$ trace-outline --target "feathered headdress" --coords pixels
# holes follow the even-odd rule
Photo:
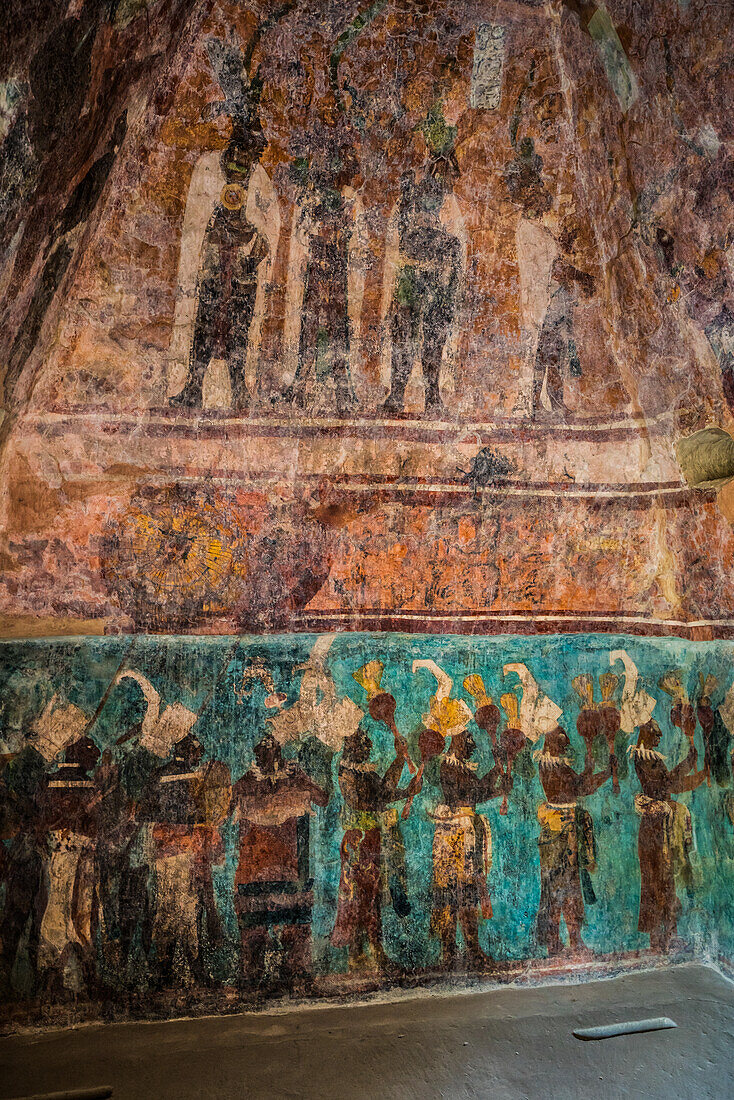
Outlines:
[[[380,661],[375,659],[368,662],[352,674],[354,680],[367,692],[368,702],[385,691],[381,686],[381,681],[384,670],[384,664]]]
[[[429,172],[434,176],[454,181],[461,174],[455,152],[458,130],[456,126],[447,123],[444,116],[442,104],[438,100],[429,110],[426,117],[414,128],[422,133],[430,155]]]
[[[463,701],[450,698],[438,699],[434,694],[430,701],[430,711],[422,716],[425,727],[438,733],[443,737],[463,729],[472,718],[472,714],[469,708]]]
[[[658,682],[658,686],[664,691],[672,697],[675,703],[682,705],[688,704],[689,701],[686,689],[682,681],[683,671],[679,669],[667,671]]]
[[[204,113],[205,118],[209,119],[225,114],[231,118],[236,129],[246,134],[255,129],[260,130],[259,106],[264,84],[258,70],[251,79],[248,75],[245,57],[239,46],[214,38],[209,38],[206,42],[206,48],[211,68],[225,98],[208,105]]]
[[[572,685],[580,699],[584,709],[594,709],[596,705],[594,698],[594,682],[591,674],[586,673],[576,676],[572,681]]]
[[[467,692],[474,700],[477,710],[482,707],[491,705],[493,699],[488,694],[481,676],[477,674],[472,674],[464,679],[463,684],[464,688]]]

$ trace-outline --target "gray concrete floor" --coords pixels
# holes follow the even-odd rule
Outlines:
[[[679,1100],[734,1097],[734,985],[711,969],[689,965],[597,982],[539,988],[508,988],[446,996],[411,997],[389,1003],[312,1008],[273,1014],[246,1015],[167,1022],[100,1025],[0,1039],[0,1097],[105,1085],[114,1086],[114,1100],[156,1100],[160,1098],[266,1098],[395,1100],[486,1097],[495,1100],[562,1100],[643,1097]],[[581,1043],[571,1035],[575,1027],[664,1015],[674,1018],[678,1029]]]

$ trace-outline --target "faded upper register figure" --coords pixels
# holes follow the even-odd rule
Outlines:
[[[354,146],[355,138],[347,125],[335,127],[335,109],[327,102],[314,138],[321,138],[321,147],[310,156],[296,158],[290,171],[299,191],[290,258],[289,313],[300,296],[300,321],[297,368],[285,396],[296,408],[345,416],[355,410],[356,402],[350,370],[356,343],[356,322],[361,294],[359,287],[361,211],[359,192],[363,182]]]
[[[579,228],[568,219],[557,232],[552,212],[553,198],[542,179],[543,160],[536,152],[532,138],[522,138],[516,155],[506,168],[505,179],[510,198],[521,207],[522,213],[516,229],[516,242],[523,326],[523,364],[516,410],[532,418],[569,412],[564,401],[564,384],[568,377],[581,375],[581,367],[574,335],[574,311],[577,297],[589,298],[595,290],[595,280],[591,275],[576,268],[573,262]]]
[[[227,113],[233,122],[228,143],[221,156],[216,151],[202,155],[194,169],[187,199],[180,254],[177,299],[170,353],[173,368],[169,384],[169,405],[180,408],[230,406],[240,413],[247,413],[251,395],[257,389],[256,368],[265,301],[265,291],[280,235],[280,216],[277,198],[269,177],[259,162],[267,143],[258,114],[263,84],[258,74],[249,79],[242,52],[213,38],[207,44],[210,63],[228,99],[211,104],[208,114]],[[230,387],[210,369],[213,360],[226,361]],[[180,368],[187,361],[185,380]]]
[[[445,352],[457,315],[462,276],[466,261],[466,242],[453,188],[460,173],[455,151],[457,127],[447,125],[439,102],[431,110],[418,128],[423,135],[428,157],[416,180],[412,171],[402,178],[397,214],[398,254],[395,269],[390,318],[390,329],[392,341],[390,391],[379,411],[390,416],[404,414],[407,386],[417,357],[420,362],[424,386],[424,413],[426,417],[441,418],[447,414],[441,395],[441,370]],[[391,270],[391,251],[388,247],[387,268]]]
[[[262,220],[262,203],[258,204],[257,195],[269,181],[258,162],[264,147],[263,133],[235,130],[221,158],[221,172],[225,181],[218,201],[204,233],[196,286],[196,313],[184,388],[168,400],[172,406],[187,408],[202,408],[204,380],[213,358],[225,359],[228,368],[232,407],[239,413],[247,412],[250,398],[246,377],[249,343],[261,279],[261,269],[270,255],[271,245]],[[182,250],[180,273],[180,293],[185,302],[190,276],[188,258]],[[211,164],[202,164],[197,187],[206,185],[206,168],[211,173]]]

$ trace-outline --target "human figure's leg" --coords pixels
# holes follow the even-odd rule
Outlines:
[[[561,317],[551,321],[546,319],[540,334],[534,362],[532,393],[532,418],[542,415],[544,411],[541,399],[544,384],[546,393],[552,412],[563,412],[566,408],[564,401],[564,386],[563,369],[568,353],[568,344],[564,334],[565,318]]]
[[[249,403],[249,395],[246,384],[246,369],[249,332],[254,312],[255,300],[257,292],[256,274],[252,280],[244,282],[232,296],[230,305],[229,332],[227,341],[226,352],[231,387],[232,407],[239,413],[246,413]]]
[[[331,274],[329,284],[324,289],[324,321],[332,351],[331,362],[331,375],[334,383],[337,411],[341,416],[353,411],[355,400],[349,370],[350,340],[350,330],[348,304],[348,256],[346,250],[340,251],[336,263],[336,269]]]
[[[120,950],[122,966],[127,971],[133,949],[134,941],[139,922],[143,919],[147,904],[147,868],[130,865],[127,858],[120,872],[119,897],[119,924]]]
[[[301,322],[299,336],[298,363],[293,380],[286,393],[286,399],[292,401],[295,406],[302,408],[306,405],[306,390],[310,374],[315,368],[317,353],[319,326],[319,303],[317,295],[317,288],[314,284],[314,272],[308,271],[306,277],[306,283],[301,311]]]
[[[163,989],[168,987],[174,982],[177,940],[170,936],[157,936],[156,941],[156,967],[155,984],[158,989]]]
[[[364,954],[364,947],[365,937],[362,929],[356,929],[350,939],[348,945],[348,971],[352,972],[360,968]]]
[[[573,952],[584,952],[586,947],[581,934],[581,930],[584,920],[584,916],[583,903],[580,904],[577,899],[568,899],[564,902],[563,909],[563,915],[569,935],[569,944]]]
[[[450,288],[438,287],[431,287],[430,298],[425,307],[423,318],[422,366],[425,385],[425,413],[436,417],[444,415],[446,411],[440,396],[440,373],[444,349],[453,320],[455,310],[454,295]]]
[[[200,917],[205,918],[207,939],[211,947],[215,948],[219,946],[223,937],[222,924],[217,907],[214,889],[211,853],[209,847],[198,863],[195,874]],[[199,941],[203,942],[202,930],[201,926],[205,922],[200,919]]]
[[[240,984],[249,989],[258,989],[263,983],[265,975],[265,958],[268,941],[268,929],[263,926],[249,927],[240,923],[241,951]]]
[[[452,908],[446,905],[438,915],[437,924],[441,946],[441,964],[444,969],[452,969],[455,963],[457,954],[458,913]]]
[[[548,882],[542,880],[546,877],[542,875],[541,884],[541,896],[537,920],[537,930],[539,943],[547,948],[548,957],[560,954],[562,947],[560,936],[561,903],[556,893]]]
[[[472,965],[480,968],[492,962],[491,956],[484,952],[480,945],[479,938],[479,911],[477,905],[460,909],[460,921],[469,959]]]
[[[92,938],[99,936],[101,954],[106,971],[112,976],[113,982],[120,977],[122,970],[121,963],[122,951],[121,942],[122,920],[120,910],[120,897],[121,867],[124,856],[113,844],[109,846],[98,843],[95,854],[95,863],[97,902],[93,910]]]
[[[677,929],[677,925],[674,917],[670,916],[666,916],[665,920],[663,921],[657,938],[656,949],[663,954],[668,954],[670,950],[672,941]]]
[[[348,319],[346,312],[336,320],[335,336],[333,344],[332,377],[334,381],[337,412],[341,415],[349,414],[355,407],[355,398],[353,393],[349,371],[349,328]]]
[[[393,306],[392,335],[391,386],[389,395],[381,407],[380,411],[389,415],[402,412],[404,408],[404,394],[412,369],[417,347],[417,341],[420,319],[420,315],[413,301],[396,301]]]
[[[189,359],[187,378],[183,389],[176,395],[169,399],[169,405],[176,407],[201,407],[204,376],[213,355],[215,322],[219,312],[221,285],[207,282],[200,286],[194,333]]]
[[[390,965],[382,943],[382,887],[381,864],[382,838],[380,829],[366,830],[360,845],[360,853],[356,883],[359,902],[358,906],[359,922],[364,938],[371,950],[374,961],[378,967],[383,968]]]
[[[541,396],[546,374],[546,362],[545,355],[541,353],[541,346],[539,345],[536,351],[533,367],[533,371],[531,395],[531,408],[530,410],[531,418],[536,418],[541,410]]]
[[[36,852],[34,862],[34,873],[32,878],[33,898],[30,910],[30,923],[28,928],[27,949],[28,963],[35,983],[38,979],[38,968],[41,927],[48,900],[48,886],[44,872],[43,858]]]
[[[310,988],[313,983],[313,976],[311,972],[311,931],[310,924],[306,923],[282,927],[281,938],[284,949],[284,973],[289,985],[296,985],[305,990]]]
[[[5,909],[0,924],[0,960],[2,964],[2,973],[0,973],[0,988],[7,993],[10,989],[11,983],[11,976],[18,949],[28,918],[28,914],[24,907],[17,904],[15,900],[6,893]]]
[[[23,935],[28,927],[27,952],[28,963],[35,980],[37,966],[41,923],[47,900],[42,857],[35,849],[19,852],[11,848],[8,858],[8,872],[5,879],[5,903],[0,925],[0,955],[3,965],[3,978],[8,984]]]

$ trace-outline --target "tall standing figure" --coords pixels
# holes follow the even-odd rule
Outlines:
[[[437,417],[446,415],[439,388],[443,354],[457,311],[463,252],[461,240],[442,220],[442,211],[460,173],[454,149],[457,131],[446,123],[438,105],[431,110],[421,127],[429,155],[417,181],[411,172],[402,178],[398,212],[399,264],[392,296],[391,319],[392,351],[390,392],[379,410],[388,416],[404,412],[405,391],[416,357],[420,358],[425,390],[425,416]]]
[[[258,267],[269,254],[268,240],[251,219],[251,209],[248,200],[252,175],[267,144],[259,126],[244,127],[236,126],[220,161],[225,183],[205,232],[197,281],[197,309],[186,380],[183,389],[168,401],[173,406],[194,408],[202,406],[204,378],[212,358],[226,359],[229,372],[233,407],[239,412],[246,412],[250,398],[245,384],[248,342],[258,289]]]
[[[676,890],[676,879],[681,878],[690,882],[691,869],[689,855],[692,842],[692,826],[690,812],[686,806],[675,801],[672,796],[698,787],[706,776],[706,769],[696,770],[697,754],[694,742],[696,719],[693,708],[688,702],[676,702],[671,711],[671,721],[683,731],[689,742],[689,750],[685,758],[670,770],[658,748],[662,732],[656,721],[651,719],[640,727],[637,744],[629,749],[642,790],[635,798],[635,807],[640,816],[638,846],[641,880],[641,888],[638,930],[650,936],[651,950],[667,954],[676,931],[680,904]]]
[[[34,983],[36,979],[41,925],[47,898],[47,885],[44,878],[44,856],[46,845],[43,810],[46,799],[46,761],[29,740],[18,753],[6,758],[0,778],[0,888],[4,888],[4,900],[0,925],[0,995],[7,997],[11,993],[13,968],[25,935],[27,961]]]
[[[144,820],[141,811],[149,784],[162,761],[142,743],[143,721],[133,721],[118,739],[116,745],[119,780],[119,803],[122,820],[118,821],[117,831],[122,849],[117,852],[112,867],[108,868],[116,879],[117,906],[116,913],[119,938],[119,965],[118,978],[135,984],[141,980],[143,973],[142,959],[148,960],[151,954],[154,892],[154,848],[152,840],[153,824]],[[98,857],[103,852],[103,846],[98,845]],[[139,941],[141,960],[136,948]],[[101,875],[101,883],[108,876]]]
[[[580,376],[582,370],[575,339],[574,319],[577,297],[590,298],[594,292],[595,282],[593,276],[576,268],[568,258],[574,256],[574,244],[579,229],[566,225],[557,240],[563,255],[556,258],[551,269],[548,305],[540,328],[534,362],[531,402],[531,415],[536,419],[543,411],[563,414],[568,412],[564,399],[564,383],[568,377]]]
[[[329,796],[293,761],[283,761],[280,745],[269,731],[254,747],[254,764],[232,787],[232,807],[235,821],[239,821],[239,856],[235,879],[235,906],[241,933],[241,985],[256,990],[278,986],[309,988],[311,981],[311,923],[313,903],[313,880],[310,868],[310,817],[313,806],[326,806]]]
[[[383,846],[383,815],[393,802],[410,797],[410,786],[402,790],[398,784],[406,759],[398,754],[382,777],[370,759],[372,741],[361,727],[355,734],[345,739],[338,777],[344,803],[342,818],[344,831],[341,847],[341,875],[336,919],[331,939],[335,947],[348,947],[350,971],[356,970],[365,962],[365,948],[371,949],[374,962],[380,969],[389,969],[392,965],[382,945],[382,908],[385,873]]]
[[[561,954],[560,920],[562,915],[565,920],[572,952],[578,954],[585,952],[581,931],[585,918],[585,901],[592,904],[596,900],[590,876],[596,867],[596,849],[592,817],[579,803],[579,799],[592,793],[611,777],[614,758],[612,754],[606,768],[594,773],[591,752],[591,741],[587,739],[585,765],[581,774],[574,772],[569,759],[570,741],[566,732],[560,726],[545,735],[543,751],[538,754],[539,777],[547,800],[538,808],[538,817],[541,827],[539,838],[541,893],[537,921],[538,940],[547,950],[549,956]]]
[[[381,687],[383,667],[380,661],[370,661],[352,676],[367,692],[372,717],[388,726],[393,733],[396,755],[383,776],[371,761],[372,741],[361,725],[354,734],[345,738],[338,774],[338,780],[344,802],[342,817],[344,832],[341,848],[341,870],[337,914],[331,941],[337,947],[348,946],[350,970],[357,970],[365,961],[365,947],[371,948],[374,963],[381,969],[390,969],[393,965],[382,945],[382,912],[383,894],[389,890],[396,913],[404,916],[409,910],[403,882],[396,891],[395,879],[401,879],[404,873],[397,865],[403,855],[396,820],[392,820],[392,805],[417,793],[421,779],[408,755],[406,741],[399,735],[394,719],[395,699]],[[414,774],[405,789],[398,786],[406,764]]]
[[[451,680],[435,666],[437,676],[441,673],[438,690],[431,699],[429,712],[423,719],[425,726],[450,739],[448,751],[440,760],[439,779],[443,800],[430,814],[435,826],[432,851],[433,863],[433,906],[430,929],[441,939],[441,966],[451,970],[457,958],[457,933],[460,925],[470,965],[479,969],[492,960],[481,948],[479,940],[479,917],[491,918],[492,910],[487,881],[491,863],[492,846],[490,825],[485,815],[477,812],[477,806],[509,791],[512,781],[497,758],[492,768],[481,777],[477,773],[477,765],[472,759],[476,746],[474,738],[467,726],[472,717],[470,709],[461,701],[449,697]],[[482,686],[476,720],[495,745],[500,713]],[[434,662],[417,662],[430,667]]]
[[[267,145],[259,114],[263,83],[259,66],[253,74],[252,59],[264,33],[294,8],[294,0],[288,0],[275,12],[258,23],[243,50],[233,40],[207,39],[206,44],[210,66],[225,98],[207,104],[203,118],[225,115],[232,121],[231,137],[220,159],[221,172],[216,169],[216,155],[203,154],[193,171],[187,204],[179,272],[179,300],[176,306],[172,347],[191,329],[194,267],[191,260],[200,262],[196,282],[196,310],[185,385],[169,402],[172,406],[201,408],[204,377],[212,358],[226,359],[229,371],[232,405],[237,412],[246,413],[249,401],[246,379],[248,348],[253,359],[258,350],[267,282],[280,232],[278,201],[267,174],[258,162]],[[221,194],[204,231],[201,211],[212,211],[212,199],[221,185]]]
[[[349,368],[352,337],[349,310],[349,272],[353,238],[356,232],[355,215],[357,193],[362,181],[357,158],[348,136],[324,124],[321,130],[324,146],[317,156],[296,158],[291,174],[300,186],[298,231],[307,254],[304,274],[297,370],[286,397],[297,407],[320,406],[327,388],[332,389],[336,413],[342,416],[351,412],[356,404]],[[325,122],[333,121],[327,112]]]
[[[46,792],[45,823],[48,833],[48,899],[41,926],[39,962],[47,987],[61,991],[69,980],[91,992],[96,986],[95,950],[96,892],[94,851],[99,827],[99,807],[100,793],[95,770],[101,751],[92,739],[84,735],[65,749],[64,760],[49,776]],[[76,967],[76,978],[70,978],[69,967]]]
[[[156,902],[153,923],[153,939],[156,950],[159,986],[165,987],[176,981],[180,969],[179,958],[196,981],[209,981],[204,948],[216,948],[221,935],[212,882],[212,865],[224,861],[224,850],[219,829],[230,803],[229,770],[216,760],[202,764],[203,746],[193,733],[189,733],[174,744],[170,760],[157,771],[146,791],[147,813],[154,822],[152,836],[155,858]]]

